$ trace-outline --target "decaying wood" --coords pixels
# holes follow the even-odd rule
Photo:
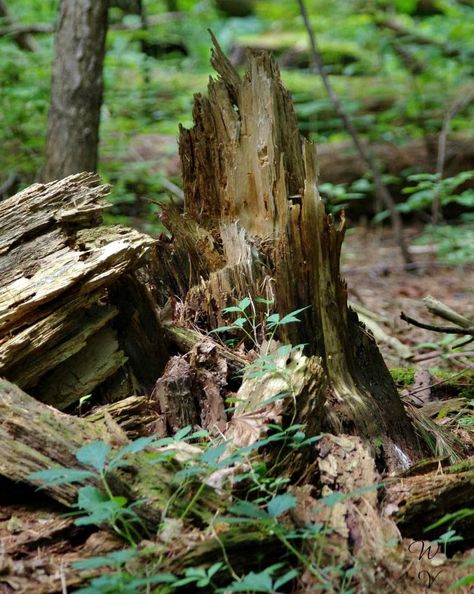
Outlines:
[[[110,440],[104,425],[88,423],[81,419],[60,412],[37,401],[6,380],[0,380],[0,441],[3,453],[0,462],[0,475],[15,481],[28,482],[27,476],[35,471],[51,468],[58,465],[73,468],[78,464],[73,454],[87,442],[101,439]],[[77,488],[70,485],[61,486],[51,485],[46,488],[46,493],[62,504],[70,505],[76,500]]]
[[[470,459],[452,466],[444,467],[440,463],[436,469],[429,473],[407,477],[388,487],[385,502],[385,507],[389,512],[405,535],[416,538],[430,525],[439,520],[446,514],[452,513],[461,509],[474,508],[474,458]],[[474,522],[473,515],[458,519],[454,525],[456,532],[465,538],[471,538],[474,531]],[[426,537],[434,538],[445,532],[450,525],[446,524],[426,534]]]
[[[113,496],[124,496],[143,521],[146,553],[137,562],[139,572],[159,561],[159,570],[182,574],[189,566],[207,568],[224,557],[226,562],[214,580],[224,587],[234,578],[281,560],[301,570],[294,584],[304,593],[325,582],[342,589],[341,572],[323,574],[326,565],[346,567],[359,560],[353,586],[364,592],[422,593],[419,575],[431,568],[431,559],[414,559],[397,528],[418,539],[428,523],[461,506],[472,507],[472,462],[448,468],[418,476],[396,475],[386,490],[383,515],[379,498],[380,469],[394,471],[421,457],[421,448],[374,340],[348,306],[346,286],[340,276],[339,261],[345,226],[326,215],[319,193],[315,146],[301,142],[290,98],[280,82],[278,70],[267,54],[252,55],[248,73],[241,79],[216,45],[212,61],[221,78],[209,84],[209,98],[196,97],[193,129],[181,131],[180,147],[184,175],[185,213],[170,208],[162,215],[173,236],[158,243],[132,229],[99,227],[105,189],[88,173],[43,186],[37,185],[0,204],[0,274],[0,373],[9,379],[0,381],[0,476],[30,488],[39,486],[30,473],[55,467],[81,468],[75,455],[79,448],[98,439],[118,448],[141,434],[169,435],[185,425],[202,426],[224,450],[218,464],[178,485],[175,475],[185,461],[194,459],[205,467],[202,448],[189,443],[173,442],[174,459],[151,465],[156,445],[134,455],[130,465],[106,475]],[[228,517],[239,490],[244,488],[254,456],[270,468],[268,476],[290,480],[296,504],[277,518],[296,531],[324,524],[325,536],[295,540],[293,550],[274,529],[249,529],[248,518]],[[210,330],[228,321],[221,309],[250,294],[257,322],[262,312],[255,297],[266,297],[281,316],[300,309],[301,322],[282,327],[271,341],[256,327],[257,344],[228,349]],[[21,567],[11,539],[0,553],[0,583],[21,591],[26,573],[39,593],[76,587],[97,572],[81,574],[69,566],[62,574],[60,585],[53,574],[54,554],[39,560],[43,580],[37,578],[31,557]],[[50,538],[60,540],[70,527],[69,521],[47,526],[38,538],[19,537],[21,555]],[[45,495],[70,507],[85,481],[72,485],[42,484]],[[88,539],[78,555],[94,556],[118,548],[99,531]],[[79,406],[107,402],[82,419],[58,410],[91,393]],[[444,592],[464,571],[445,559],[441,561],[451,573],[431,591]],[[294,448],[286,431],[304,426],[306,437],[321,436]],[[466,536],[473,527],[469,517],[460,528]],[[276,348],[289,343],[300,346],[282,352]],[[136,272],[150,253],[149,267]],[[306,561],[300,564],[299,546]],[[258,441],[268,438],[257,452]]]
[[[474,336],[474,324],[470,320],[439,301],[428,295],[424,300],[424,304],[430,313],[437,316],[454,323],[457,326],[447,326],[423,322],[406,315],[404,312],[401,311],[400,318],[412,325],[440,333],[455,334],[461,334]]]
[[[384,487],[369,450],[358,437],[344,435],[338,436],[324,435],[316,445],[316,453],[312,464],[308,465],[304,485],[291,488],[298,502],[291,514],[293,520],[297,526],[306,526],[310,523],[320,523],[329,528],[322,550],[312,549],[316,558],[313,567],[328,564],[349,563],[354,556],[359,561],[357,575],[357,591],[377,594],[381,592],[397,594],[401,591],[411,594],[420,594],[425,591],[425,581],[419,576],[438,575],[439,581],[431,586],[433,591],[442,594],[458,579],[469,572],[468,568],[463,568],[457,560],[447,560],[442,553],[437,558],[415,555],[419,549],[412,540],[402,540],[399,530],[398,516],[381,512],[378,502],[380,490]],[[309,589],[314,582],[314,576],[308,571],[303,574],[302,579]],[[413,537],[422,539],[423,527],[419,526]],[[320,501],[320,496],[335,500],[327,505]],[[330,583],[334,586],[340,578],[335,572]],[[314,484],[320,485],[319,492],[314,489]]]
[[[211,62],[221,77],[209,83],[208,97],[196,96],[193,114],[195,125],[191,130],[181,130],[180,143],[185,199],[185,213],[181,217],[173,210],[166,211],[164,219],[173,236],[172,242],[162,244],[159,252],[168,254],[158,265],[157,277],[166,279],[160,301],[164,303],[167,289],[184,302],[185,317],[208,329],[223,324],[222,308],[245,296],[274,298],[276,311],[282,316],[300,308],[310,307],[300,314],[302,323],[288,325],[280,334],[280,339],[293,344],[307,344],[307,353],[320,357],[330,385],[326,426],[358,432],[382,448],[389,467],[401,467],[417,459],[420,453],[414,431],[404,411],[392,380],[373,339],[359,323],[356,314],[347,308],[347,291],[339,273],[340,250],[344,234],[344,221],[336,224],[327,216],[317,189],[318,170],[315,147],[309,142],[302,143],[290,97],[280,81],[278,69],[266,53],[256,53],[251,56],[247,74],[241,79],[216,45]]]
[[[327,385],[327,380],[319,357],[307,357],[298,352],[273,358],[276,370],[265,372],[251,366],[244,375],[242,383],[235,397],[237,403],[225,435],[236,447],[246,447],[266,436],[268,431],[268,424],[272,423],[284,427],[296,424],[305,427],[306,434],[312,436],[319,434],[323,425],[324,418],[323,414]],[[280,460],[282,445],[277,443],[275,449],[269,455],[276,472],[287,473],[295,478],[305,473],[307,464],[314,459],[314,447],[300,449],[293,455],[288,452],[283,465]]]
[[[213,346],[211,341],[210,345],[202,342],[196,350],[190,351],[190,356],[176,356],[171,358],[157,383],[151,396],[157,400],[161,412],[171,433],[175,433],[180,428],[188,425],[200,426],[212,431],[222,433],[225,429],[227,421],[223,397],[223,388],[227,385],[228,377],[228,369],[225,359],[216,360],[212,372],[205,368],[212,360],[211,354]],[[200,364],[199,358],[205,359],[206,365]]]
[[[154,243],[152,239],[134,230],[119,226],[107,227],[100,226],[102,212],[107,206],[104,197],[108,191],[93,174],[81,174],[44,185],[37,184],[0,203],[0,274],[2,281],[0,289],[0,373],[41,400],[63,409],[103,385],[104,381],[119,373],[127,379],[128,397],[134,390],[151,388],[167,360],[165,342],[155,307],[145,286],[138,281],[133,270],[137,269]]]
[[[156,401],[143,396],[131,396],[118,401],[101,406],[86,415],[87,420],[94,423],[104,423],[109,415],[113,420],[126,434],[129,439],[134,439],[149,434],[152,429],[155,430],[158,416]]]
[[[34,399],[6,380],[0,380],[0,440],[2,455],[0,461],[0,476],[35,487],[39,486],[38,481],[31,479],[30,474],[36,471],[58,467],[86,469],[75,459],[75,453],[83,446],[95,440],[105,441],[113,446],[125,446],[128,441],[123,431],[109,418],[103,423],[89,421],[65,414]],[[153,531],[158,528],[163,510],[175,505],[180,509],[185,508],[195,489],[190,484],[187,493],[173,502],[172,494],[179,488],[173,484],[173,476],[177,469],[175,464],[146,464],[137,453],[134,457],[133,472],[108,472],[108,481],[113,494],[125,496],[131,502],[136,501],[135,508],[147,528]],[[70,507],[77,499],[77,490],[92,479],[86,479],[75,484],[59,485],[51,483],[41,483],[42,488],[47,495],[62,504]],[[193,508],[192,515],[200,517],[213,511],[217,500],[210,490],[209,502],[202,507],[199,503]]]
[[[211,352],[215,350],[218,357],[225,359],[230,371],[233,375],[237,375],[241,373],[243,369],[248,363],[248,359],[243,356],[236,350],[232,350],[213,340],[211,337],[194,330],[176,325],[170,325],[165,327],[165,333],[170,343],[174,344],[180,351],[186,353],[191,350],[198,348],[203,341],[207,342],[209,349],[212,344]]]
[[[1,594],[13,591],[23,594],[31,592],[38,594],[51,594],[79,587],[86,583],[88,576],[72,567],[72,563],[98,554],[103,555],[124,546],[118,537],[107,531],[98,531],[89,536],[87,529],[75,527],[72,519],[63,519],[60,511],[42,510],[40,514],[34,514],[31,509],[19,508],[15,506],[12,510],[12,515],[8,522],[15,521],[23,526],[23,534],[10,534],[0,525],[0,537],[2,541],[0,588]]]
[[[473,322],[467,318],[446,305],[430,296],[428,296],[423,299],[425,305],[429,312],[444,319],[454,323],[463,328],[467,328],[473,325]]]

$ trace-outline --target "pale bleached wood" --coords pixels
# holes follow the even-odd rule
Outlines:
[[[93,391],[120,370],[130,389],[151,389],[167,359],[166,348],[156,309],[147,289],[136,277],[135,271],[141,267],[155,242],[151,237],[124,226],[101,226],[103,211],[109,206],[105,199],[109,187],[101,184],[96,174],[82,173],[47,184],[36,184],[0,203],[0,374],[28,390],[38,398],[63,409]],[[129,322],[129,333],[123,330]],[[149,359],[151,364],[143,365]]]

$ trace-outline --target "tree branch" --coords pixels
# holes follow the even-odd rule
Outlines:
[[[38,47],[35,41],[29,36],[27,32],[19,30],[5,1],[4,0],[0,0],[0,16],[7,24],[6,28],[14,29],[10,34],[19,48],[28,51],[33,52],[37,51]]]
[[[349,116],[343,107],[341,102],[334,90],[327,75],[313,29],[310,24],[304,0],[298,0],[301,15],[309,38],[311,49],[311,55],[315,70],[319,73],[327,93],[347,132],[351,138],[355,148],[371,173],[374,181],[376,195],[380,198],[387,209],[389,210],[394,234],[402,255],[405,264],[411,264],[413,260],[405,240],[402,222],[400,214],[397,210],[395,202],[384,182],[377,166],[370,154],[363,145],[353,124]]]
[[[443,333],[465,335],[470,335],[474,336],[474,327],[465,328],[461,328],[456,326],[440,326],[428,324],[418,321],[408,316],[403,312],[401,312],[400,317],[403,320],[414,326],[429,330],[436,332]]]

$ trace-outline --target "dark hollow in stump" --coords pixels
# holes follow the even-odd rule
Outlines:
[[[243,79],[235,71],[215,41],[212,63],[220,78],[209,82],[208,97],[196,95],[193,110],[194,128],[180,130],[180,153],[183,169],[185,212],[183,217],[168,208],[163,217],[174,238],[171,243],[163,243],[157,274],[163,284],[158,298],[162,304],[171,292],[184,301],[186,316],[207,327],[223,324],[222,308],[247,295],[274,298],[275,310],[282,316],[301,308],[311,306],[300,314],[302,323],[287,325],[278,338],[293,345],[305,343],[308,355],[320,357],[331,388],[325,394],[326,406],[311,411],[321,419],[314,427],[355,433],[369,440],[391,469],[405,467],[420,457],[420,446],[374,339],[359,322],[357,316],[347,305],[347,291],[339,269],[340,252],[344,234],[344,218],[337,224],[327,215],[317,187],[318,167],[315,145],[301,140],[291,99],[281,82],[277,66],[266,52],[251,54],[248,70]]]

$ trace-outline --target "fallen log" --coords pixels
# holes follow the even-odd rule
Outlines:
[[[114,378],[126,387],[124,396],[129,396],[133,390],[149,390],[167,361],[166,345],[155,307],[145,286],[135,274],[155,241],[131,228],[100,226],[102,212],[108,206],[104,199],[109,188],[100,185],[97,176],[84,173],[44,185],[37,184],[0,203],[0,273],[2,281],[0,289],[0,373],[41,400],[63,409],[100,388],[103,400],[121,397],[112,389]]]
[[[92,422],[63,413],[34,399],[6,380],[0,380],[0,441],[2,452],[0,463],[0,476],[35,487],[41,486],[43,492],[56,501],[69,507],[76,503],[79,488],[88,484],[96,485],[97,479],[86,477],[71,484],[57,484],[53,481],[40,481],[31,476],[35,472],[55,468],[91,470],[79,462],[75,455],[80,448],[92,442],[102,441],[116,448],[124,446],[129,443],[123,430],[109,418],[101,422]],[[126,468],[107,472],[107,481],[114,496],[124,496],[129,502],[133,502],[146,530],[156,531],[164,511],[171,512],[176,505],[175,513],[184,510],[198,488],[189,482],[187,491],[178,498],[173,497],[180,487],[172,479],[178,467],[175,463],[148,464],[138,453],[134,455],[132,470]],[[204,497],[210,493],[208,512],[200,504],[201,497],[196,501],[190,516],[200,518],[213,513],[218,500],[211,490],[203,490]]]
[[[381,165],[382,171],[399,178],[406,169],[415,173],[428,172],[435,173],[438,148],[438,138],[434,134],[421,139],[412,140],[402,145],[398,146],[392,143],[376,143],[370,146],[374,156]],[[366,168],[359,156],[355,154],[350,142],[345,141],[328,144],[322,144],[318,146],[318,156],[320,167],[320,181],[337,184],[342,183],[350,184],[361,177],[366,173]],[[468,137],[454,135],[447,141],[445,177],[453,176],[462,171],[469,170],[474,167],[474,142]]]
[[[427,528],[448,514],[453,514],[457,511],[472,509],[474,505],[474,459],[470,458],[458,464],[442,468],[441,464],[432,472],[402,478],[392,485],[388,486],[384,504],[386,510],[407,537],[418,538],[424,533],[426,538],[434,539],[448,530],[450,523],[442,524],[438,528],[426,532]],[[474,515],[462,514],[452,523],[456,531],[466,542],[466,546],[471,542],[474,532]]]

